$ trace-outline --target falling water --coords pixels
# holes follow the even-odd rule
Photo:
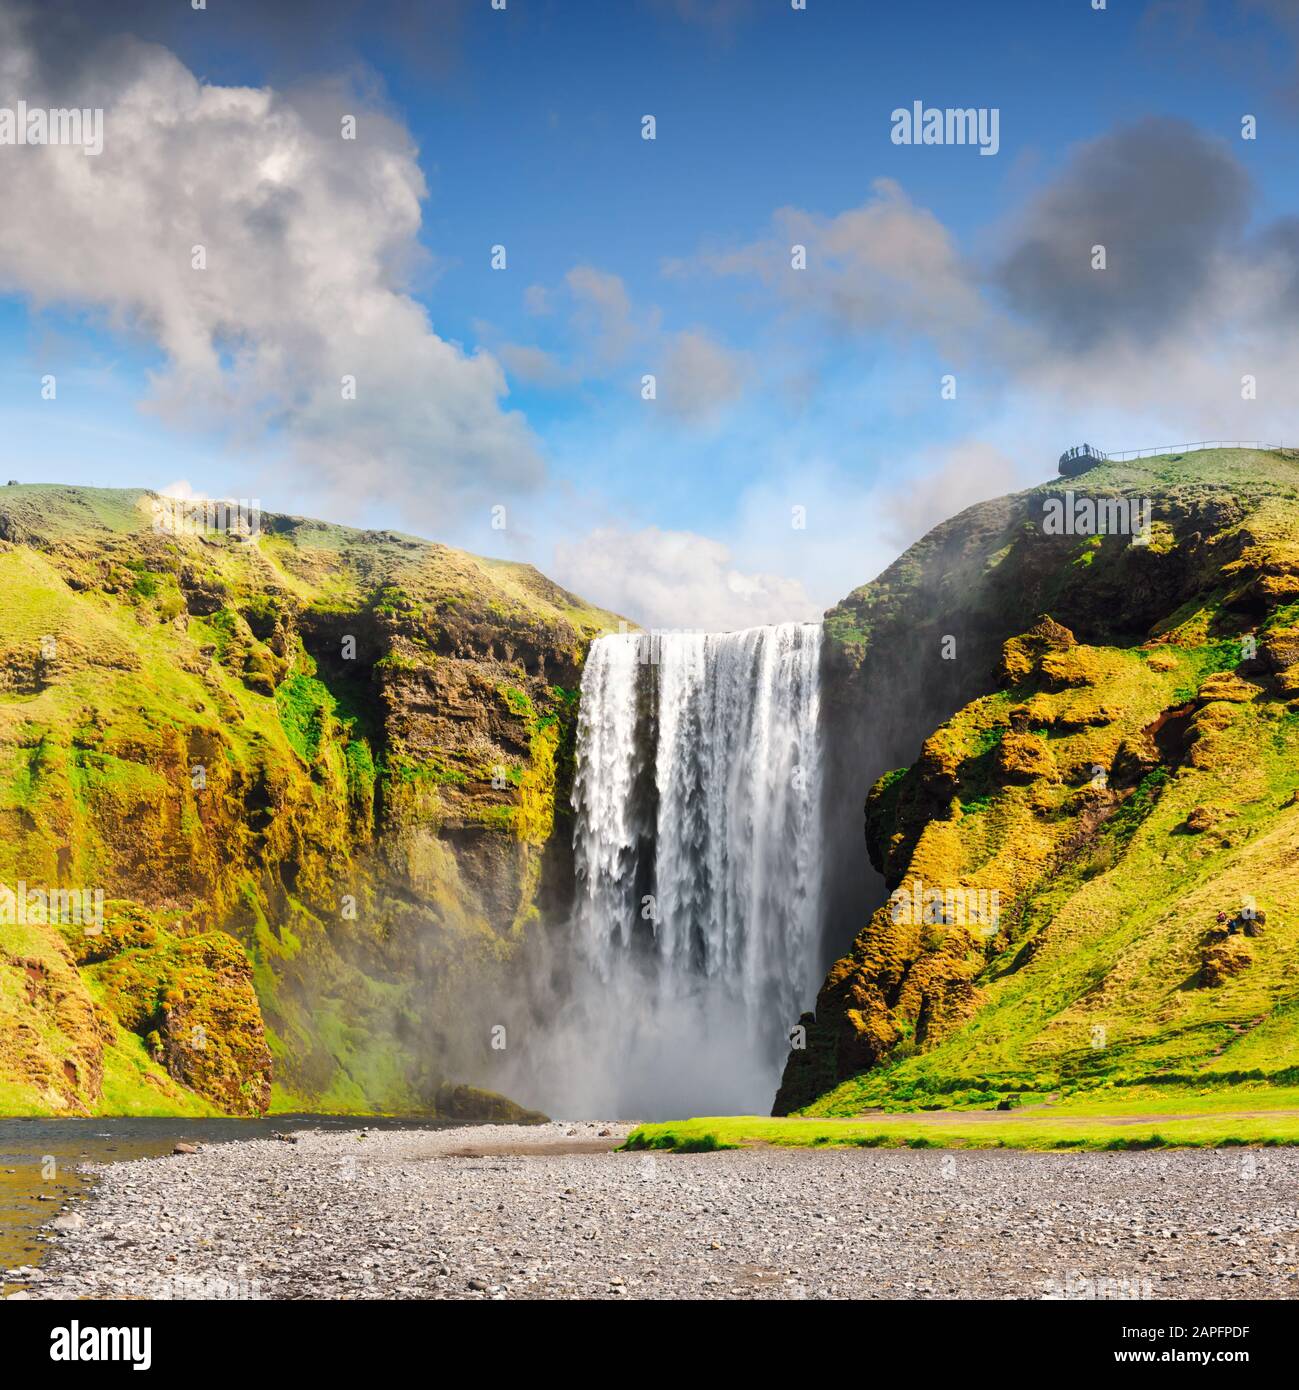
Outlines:
[[[811,1002],[817,958],[820,869],[819,625],[787,624],[722,634],[629,634],[599,638],[591,648],[583,678],[575,788],[576,933],[585,981],[577,1004],[587,1036],[582,1107],[594,1113],[643,1114],[769,1109],[794,1021]]]

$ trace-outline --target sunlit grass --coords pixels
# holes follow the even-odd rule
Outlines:
[[[994,1112],[950,1111],[844,1117],[706,1117],[641,1125],[628,1138],[626,1149],[695,1152],[762,1146],[809,1148],[818,1147],[1007,1148],[1034,1150],[1087,1150],[1299,1144],[1299,1091],[1286,1087],[1274,1093],[1227,1098],[1204,1095],[1167,1098],[1157,1110],[1148,1098],[1110,1102],[1095,1098],[1074,1106]]]

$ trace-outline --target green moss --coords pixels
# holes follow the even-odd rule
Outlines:
[[[916,765],[877,784],[867,803],[867,848],[889,880],[999,891],[997,929],[985,940],[894,923],[878,912],[827,977],[805,1055],[791,1057],[780,1105],[835,1116],[879,1106],[951,1106],[976,1089],[1004,1095],[1141,1086],[1168,1077],[1226,1086],[1226,1075],[1245,1072],[1280,1083],[1299,1063],[1299,1047],[1281,1020],[1299,998],[1290,967],[1299,928],[1290,911],[1288,855],[1299,854],[1298,745],[1282,642],[1240,671],[1243,632],[1288,631],[1299,583],[1293,459],[1231,450],[1088,474],[1097,489],[1154,496],[1160,517],[1149,548],[1042,536],[1025,518],[1055,484],[978,508],[936,529],[878,581],[850,597],[830,624],[873,632],[888,650],[923,651],[930,641],[929,612],[941,612],[942,631],[972,632],[989,652],[1001,650],[1004,691],[977,693],[926,740]],[[1205,943],[1220,911],[1231,917],[1248,898],[1268,913],[1266,927],[1209,988],[1202,967]],[[841,708],[869,708],[870,662],[832,669],[831,693]]]
[[[275,700],[279,718],[291,745],[304,762],[311,763],[316,759],[330,718],[335,710],[335,702],[330,692],[319,680],[303,675],[293,675],[275,689]]]
[[[536,907],[546,820],[568,777],[577,667],[592,636],[619,623],[524,565],[490,560],[413,538],[267,514],[257,542],[156,534],[149,494],[39,485],[0,489],[0,520],[10,540],[0,551],[0,879],[105,886],[119,915],[99,940],[0,927],[0,1095],[21,1094],[24,1113],[191,1113],[259,1108],[259,1045],[272,1055],[280,1096],[305,1109],[427,1111],[441,1083],[432,1038],[446,1010],[485,974],[493,986]],[[487,887],[474,877],[498,846],[457,843],[443,828],[473,821],[456,803],[474,801],[485,749],[468,736],[424,760],[433,714],[405,700],[404,664],[460,687],[523,727],[492,754],[509,767],[509,791],[522,803],[485,812],[484,829],[527,837],[526,853],[512,846]],[[195,1058],[182,1049],[188,1018],[207,1015],[215,1047]],[[527,676],[507,650],[539,649],[558,685]],[[49,972],[50,988],[37,990],[22,961]]]
[[[374,604],[375,612],[387,615],[394,615],[415,608],[415,601],[400,586],[389,584],[381,588]]]
[[[525,691],[515,688],[506,688],[501,692],[507,704],[513,713],[529,721],[535,720],[536,714],[532,701]]]
[[[369,807],[373,801],[377,772],[369,744],[365,739],[350,741],[346,746],[344,752],[346,766],[348,794],[353,803]]]
[[[382,764],[381,774],[405,785],[429,784],[434,785],[465,786],[470,778],[464,771],[449,764],[442,753],[431,752],[419,757],[396,753],[389,755]]]
[[[514,830],[516,825],[516,810],[515,806],[497,805],[490,805],[467,808],[464,813],[465,818],[489,829],[507,831]]]

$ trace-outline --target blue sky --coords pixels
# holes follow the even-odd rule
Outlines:
[[[68,184],[69,151],[0,149],[26,180],[33,214],[0,239],[0,392],[8,476],[261,497],[264,506],[416,531],[479,551],[528,559],[595,599],[650,623],[720,626],[811,615],[875,574],[911,538],[961,505],[1047,476],[1060,449],[1084,436],[1112,449],[1214,436],[1299,435],[1281,385],[1289,324],[1241,315],[1237,283],[1273,306],[1288,294],[1295,163],[1295,9],[1287,0],[1193,3],[867,3],[771,0],[507,0],[449,0],[412,24],[408,8],[286,5],[271,28],[249,6],[55,5],[68,30],[5,0],[0,11],[32,61],[6,72],[0,105],[62,91],[106,105],[106,148],[90,179]],[[1091,197],[1111,220],[1078,236],[1111,240],[1121,287],[1085,348],[1062,346],[1051,251],[1090,218]],[[165,113],[177,72],[209,88],[258,88],[274,95],[266,112],[247,104],[236,140],[200,99],[182,109],[183,149],[170,122],[113,120],[124,93],[150,88]],[[998,109],[1000,151],[892,144],[890,112],[913,104]],[[148,271],[218,225],[227,268],[214,302]],[[351,412],[344,441],[316,380],[354,361],[368,413]],[[270,212],[246,174],[265,148],[282,150]],[[1242,407],[1236,382],[1251,369],[1279,387]],[[1167,247],[1163,209],[1192,209],[1186,235]],[[343,110],[358,114],[362,138],[343,150],[334,124]],[[804,235],[814,264],[795,283],[787,247]],[[335,260],[323,281],[301,265],[306,254]],[[399,172],[399,192],[372,174],[385,159]],[[297,172],[294,152],[309,136],[321,147]],[[347,342],[379,296],[377,325]],[[1243,113],[1258,117],[1259,139],[1240,139]],[[153,141],[171,173],[152,184]],[[57,375],[57,400],[39,398],[45,372]],[[658,400],[641,400],[643,374],[658,378]],[[956,401],[938,395],[946,371],[959,381]],[[410,324],[406,300],[427,313],[426,331]],[[122,49],[118,31],[162,47]],[[369,161],[364,187],[342,158]],[[493,245],[505,245],[508,269],[490,268]],[[657,119],[657,139],[640,138],[645,113]],[[416,223],[405,192],[420,181]],[[73,72],[61,47],[88,55]]]

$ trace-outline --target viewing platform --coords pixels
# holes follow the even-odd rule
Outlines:
[[[1059,458],[1058,469],[1060,475],[1067,477],[1075,477],[1106,461],[1107,457],[1106,453],[1085,443],[1066,450]]]

